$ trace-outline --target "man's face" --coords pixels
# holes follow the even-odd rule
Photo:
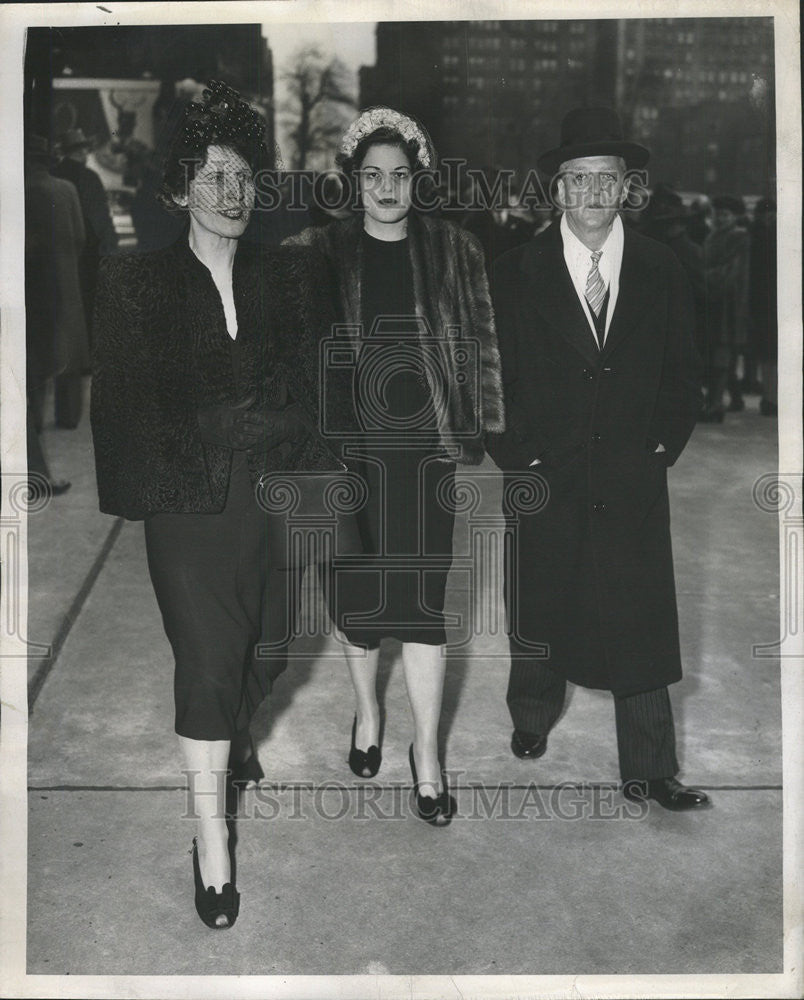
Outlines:
[[[732,228],[736,224],[737,216],[730,208],[719,207],[714,209],[714,224],[716,229],[720,231],[726,231]]]
[[[627,193],[625,177],[625,163],[622,158],[613,156],[591,156],[566,161],[560,165],[560,178],[558,182],[559,207],[563,208],[573,229],[580,232],[599,232],[608,230]]]

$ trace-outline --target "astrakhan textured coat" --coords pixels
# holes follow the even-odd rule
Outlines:
[[[158,512],[220,512],[225,505],[232,451],[201,442],[196,413],[204,405],[236,401],[237,395],[221,299],[207,268],[194,256],[185,238],[166,249],[140,255],[108,258],[102,263],[95,314],[95,352],[91,412],[100,508],[105,512],[136,520]],[[288,395],[306,410],[309,425],[317,426],[319,393],[319,342],[331,332],[331,293],[327,291],[325,268],[313,251],[294,247],[262,252],[239,244],[233,263],[233,289],[241,348],[241,384],[253,390],[258,407],[280,407]],[[342,467],[334,452],[313,432],[288,464],[281,449],[248,455],[253,483],[268,471],[329,470]]]

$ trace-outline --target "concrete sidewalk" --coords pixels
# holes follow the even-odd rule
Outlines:
[[[449,657],[442,732],[459,815],[447,830],[434,830],[412,814],[407,751],[411,729],[397,643],[384,645],[380,676],[387,716],[382,768],[375,782],[356,781],[346,765],[353,709],[348,674],[333,638],[298,639],[293,662],[252,726],[268,784],[244,797],[237,826],[237,878],[243,901],[237,927],[224,934],[211,934],[194,914],[189,850],[194,823],[184,819],[184,782],[172,728],[172,663],[145,565],[141,523],[121,525],[97,513],[88,430],[45,434],[56,472],[73,480],[74,488],[30,521],[30,637],[61,638],[57,658],[33,664],[34,703],[30,722],[28,972],[58,974],[328,974],[769,973],[782,971],[781,747],[778,661],[752,657],[752,645],[771,642],[778,633],[777,523],[751,501],[754,479],[776,469],[775,422],[758,416],[753,398],[749,410],[718,426],[701,426],[670,478],[685,679],[672,690],[683,779],[711,790],[714,808],[694,816],[628,806],[619,793],[612,699],[608,694],[574,689],[544,759],[520,762],[510,754],[505,637],[482,633]],[[457,569],[451,579],[448,611],[466,612],[465,580]],[[485,483],[482,514],[494,515],[499,489]],[[456,528],[456,551],[463,552],[467,528],[464,520]],[[316,582],[308,578],[310,601],[319,602]]]

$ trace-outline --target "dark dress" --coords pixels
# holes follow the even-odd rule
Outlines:
[[[237,319],[237,339],[228,336],[222,300],[209,271],[191,251],[186,235],[169,248],[139,255],[109,256],[102,262],[97,296],[91,412],[99,501],[102,512],[145,522],[148,564],[167,635],[175,654],[176,732],[198,740],[230,740],[247,722],[275,675],[283,669],[298,598],[298,570],[289,568],[285,514],[265,513],[254,492],[271,474],[334,472],[343,465],[320,435],[310,432],[301,442],[269,443],[247,453],[203,441],[198,422],[198,408],[254,396],[257,410],[279,410],[292,400],[313,428],[319,393],[319,342],[331,330],[331,294],[319,255],[305,248],[258,251],[239,244],[232,264],[232,289]],[[327,393],[335,411],[351,414],[351,402],[345,391]]]
[[[284,568],[285,528],[281,518],[269,518],[257,503],[245,452],[233,452],[224,510],[217,513],[158,513],[145,518],[145,538],[149,571],[166,633],[174,654],[175,731],[181,736],[201,740],[230,740],[247,726],[254,712],[268,694],[272,680],[285,668],[286,648],[294,632],[301,577],[300,570]],[[241,340],[230,340],[232,367],[238,398],[250,391],[241,374],[240,356]],[[257,656],[257,644],[261,639],[272,648]],[[224,327],[219,336],[231,339]]]
[[[363,267],[361,289],[361,352],[355,368],[354,393],[362,436],[350,459],[368,483],[369,497],[358,518],[366,557],[335,574],[336,585],[329,588],[330,610],[351,643],[375,649],[384,636],[402,641],[439,645],[446,641],[443,610],[447,577],[451,561],[454,512],[449,502],[455,464],[445,461],[439,444],[432,387],[445,379],[434,352],[424,355],[418,334],[412,270],[407,240],[384,241],[362,234]]]

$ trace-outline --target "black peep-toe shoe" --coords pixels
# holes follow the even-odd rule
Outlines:
[[[409,761],[413,779],[416,801],[417,813],[422,820],[436,826],[445,826],[449,824],[456,809],[455,799],[448,792],[445,773],[441,772],[443,790],[435,797],[419,794],[419,785],[415,763],[413,743],[409,749]]]
[[[378,745],[372,745],[365,751],[357,749],[355,743],[357,719],[355,715],[352,729],[351,744],[348,760],[350,768],[355,775],[362,778],[372,778],[378,773],[382,760],[382,755]]]
[[[240,896],[232,882],[225,883],[221,892],[217,893],[213,887],[205,887],[202,880],[198,858],[197,839],[193,838],[193,865],[195,888],[195,906],[198,914],[205,925],[213,929],[220,930],[232,927],[236,921],[239,911]],[[217,923],[219,916],[224,916],[227,921],[224,925]]]

